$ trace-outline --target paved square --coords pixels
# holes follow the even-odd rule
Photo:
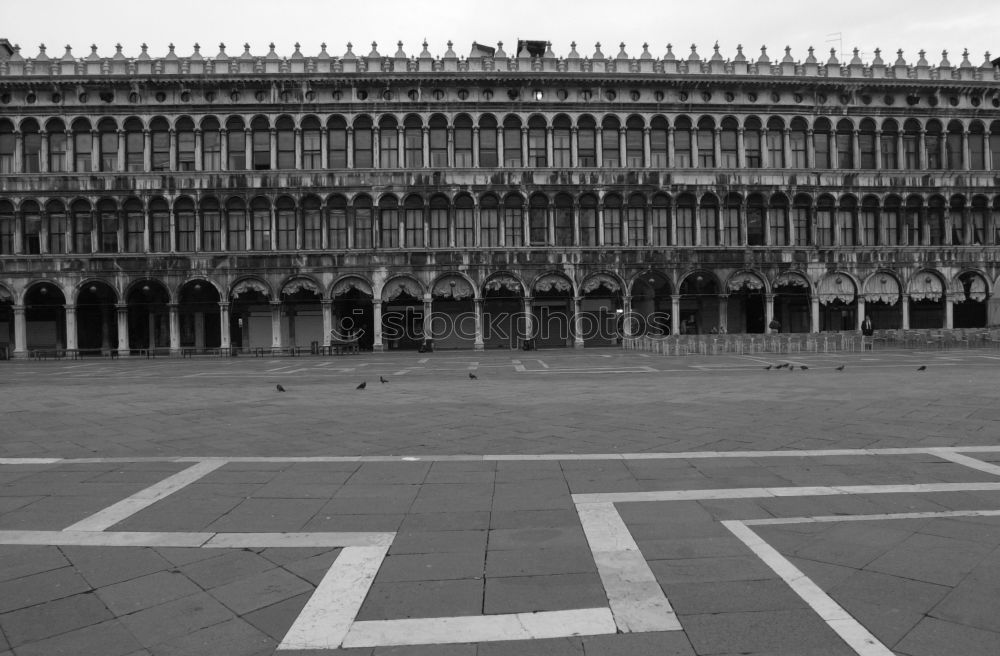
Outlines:
[[[809,369],[766,371],[763,357],[668,358],[600,350],[569,352],[376,355],[315,358],[94,362],[9,362],[0,369],[4,405],[0,453],[0,654],[582,654],[846,654],[875,655],[995,654],[1000,647],[1000,618],[994,609],[1000,560],[1000,446],[995,395],[998,359],[990,352],[904,352],[800,356]]]

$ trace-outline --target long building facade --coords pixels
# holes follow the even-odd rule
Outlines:
[[[344,54],[267,53],[217,54],[137,54],[47,55],[44,45],[31,57],[0,39],[0,349],[21,358],[40,348],[125,354],[143,351],[307,347],[353,338],[372,350],[418,348],[431,338],[437,347],[480,349],[529,343],[544,347],[611,345],[627,334],[701,332],[854,331],[868,314],[877,328],[971,328],[1000,323],[994,291],[1000,279],[1000,67],[987,56],[983,63],[917,60],[835,57],[758,56],[687,53],[620,52],[555,55],[547,42],[519,41],[515,53],[474,44],[468,56],[430,51],[356,54],[349,43]]]

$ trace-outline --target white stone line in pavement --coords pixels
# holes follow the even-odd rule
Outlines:
[[[888,485],[820,486],[745,488],[609,493],[575,494],[571,497],[576,504],[634,502],[665,501],[690,501],[747,498],[880,494],[891,493],[920,493],[974,491],[1000,491],[1000,483],[969,483],[900,484]]]
[[[938,450],[936,449],[931,451],[931,453],[943,459],[974,469],[984,472],[1000,476],[1000,465],[990,463],[952,451],[943,449]]]
[[[855,515],[843,515],[800,517],[749,519],[741,521],[747,525],[775,525],[824,522],[859,521],[876,521],[914,519],[927,519],[961,517],[995,517],[1000,516],[1000,510],[967,510],[965,511],[929,511],[925,512]]]
[[[162,499],[189,485],[226,464],[226,460],[206,460],[198,463],[124,499],[66,528],[67,531],[103,531]]]
[[[893,656],[893,652],[880,642],[866,629],[818,586],[789,561],[741,521],[723,520],[723,524],[791,587],[859,656]]]
[[[577,510],[609,601],[610,608],[619,631],[623,633],[678,630],[682,628],[672,608],[627,527],[612,504],[578,504]]]
[[[612,613],[606,608],[587,609],[496,615],[409,619],[354,622],[343,643],[344,648],[411,645],[445,644],[554,638],[587,635],[615,634],[616,628]]]
[[[68,530],[56,531],[8,530],[0,532],[0,545],[65,546],[132,547],[200,547],[213,537],[214,533],[188,532],[121,532],[75,531]]]
[[[0,458],[0,465],[20,465],[43,464],[52,464],[60,462],[63,459],[57,458]]]
[[[217,534],[203,545],[207,548],[288,548],[331,547],[390,547],[395,533],[356,532],[320,533],[231,533]]]
[[[347,547],[342,550],[279,645],[277,650],[335,649],[341,646],[357,615],[389,547],[379,546],[375,547]]]

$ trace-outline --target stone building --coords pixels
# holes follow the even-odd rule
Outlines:
[[[160,55],[98,54],[25,54],[3,39],[0,50],[0,340],[15,357],[49,347],[91,352],[307,346],[351,334],[372,350],[414,348],[431,336],[438,346],[474,349],[515,345],[527,335],[539,346],[613,345],[620,330],[766,332],[773,319],[794,332],[855,330],[867,313],[879,329],[977,327],[1000,322],[992,297],[1000,275],[1000,68],[987,57],[982,64],[905,58],[814,56],[745,54],[650,52],[577,52],[556,56],[547,42],[521,41],[515,53],[474,44],[468,56],[403,49],[311,54],[243,51]]]

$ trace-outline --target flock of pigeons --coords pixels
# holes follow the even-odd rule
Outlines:
[[[363,381],[355,388],[358,390],[362,390],[366,389],[367,385],[367,381]],[[285,388],[280,384],[277,384],[276,387],[277,392],[286,392]],[[381,384],[386,384],[391,382],[380,375],[379,380]],[[474,380],[478,380],[478,377],[470,371],[468,374],[469,379]]]
[[[773,370],[787,369],[791,371],[795,369],[795,365],[788,362],[776,365],[769,364],[764,367],[765,370]],[[846,365],[842,364],[834,369],[837,371],[844,371]],[[917,368],[917,371],[924,371],[927,369],[926,365],[922,365]],[[809,367],[805,365],[799,365],[799,369],[808,371]]]

